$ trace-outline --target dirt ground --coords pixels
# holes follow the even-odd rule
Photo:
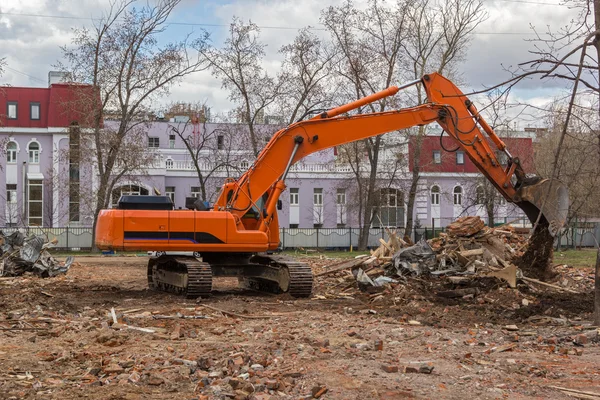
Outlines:
[[[467,285],[474,293],[458,298],[443,298],[438,292],[456,288],[447,278],[412,278],[390,286],[381,293],[362,293],[351,284],[349,271],[317,278],[313,299],[294,299],[286,295],[265,294],[237,289],[235,279],[216,279],[211,299],[192,300],[146,290],[146,257],[79,257],[66,275],[45,279],[33,277],[0,278],[0,399],[65,399],[297,399],[319,397],[323,399],[469,399],[570,399],[564,388],[600,393],[600,348],[596,332],[588,325],[592,310],[591,271],[561,267],[556,283],[574,289],[582,294],[563,293],[533,285],[521,285],[515,290],[492,278],[474,280]],[[324,270],[332,261],[314,257],[306,259],[317,273]],[[114,308],[118,322],[114,324],[110,309]]]

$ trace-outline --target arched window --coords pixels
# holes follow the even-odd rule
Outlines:
[[[6,153],[7,163],[16,163],[17,161],[17,150],[18,150],[16,142],[11,141],[7,144],[6,149],[7,155]]]
[[[462,205],[462,196],[463,190],[462,192],[462,187],[458,186],[456,186],[453,191],[453,201],[454,205]]]
[[[440,205],[440,188],[438,185],[434,185],[431,189],[431,205]]]
[[[31,163],[35,164],[39,163],[39,155],[40,147],[39,143],[35,142],[31,142],[28,147],[29,159],[29,163]]]
[[[166,166],[166,169],[172,169],[174,163],[172,159],[168,158],[168,160],[167,158],[165,162]]]
[[[482,186],[477,186],[476,191],[476,204],[484,204],[485,198],[485,194],[484,187]]]

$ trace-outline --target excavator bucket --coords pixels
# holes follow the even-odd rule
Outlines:
[[[515,203],[524,211],[532,223],[536,223],[540,211],[542,215],[540,221],[548,223],[548,230],[553,237],[561,230],[566,221],[569,204],[569,199],[567,187],[556,179],[542,179],[532,184],[523,183],[518,191],[518,195],[521,200]]]

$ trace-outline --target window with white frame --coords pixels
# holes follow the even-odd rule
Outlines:
[[[457,151],[456,154],[456,164],[459,165],[463,165],[465,161],[464,160],[464,152],[462,151]]]
[[[173,186],[166,186],[165,189],[166,196],[168,196],[174,204],[175,196],[175,187]]]
[[[476,191],[476,199],[475,203],[479,205],[480,204],[484,204],[485,196],[485,192],[484,187],[480,185],[481,186],[477,186]]]
[[[31,226],[42,226],[43,222],[43,180],[28,180],[28,208],[28,224]]]
[[[174,165],[174,163],[172,159],[168,158],[168,160],[167,158],[165,162],[166,168],[167,169],[172,169]]]
[[[436,150],[434,151],[433,152],[433,162],[436,164],[441,164],[441,151],[437,150]]]
[[[30,119],[33,120],[40,120],[40,103],[38,102],[31,102],[30,105]]]
[[[7,184],[6,187],[6,202],[10,204],[16,204],[17,202],[17,185],[15,184]]]
[[[441,193],[440,188],[438,185],[434,185],[431,189],[431,205],[440,205],[440,198]]]
[[[199,198],[200,198],[201,192],[201,191],[200,187],[191,187],[190,192],[190,197]]]
[[[344,189],[339,189],[338,187],[336,194],[336,204],[341,205],[345,205],[346,203],[346,190]]]
[[[323,204],[323,189],[321,188],[314,188],[313,200],[313,204],[316,206],[322,206]]]
[[[456,186],[453,190],[453,201],[454,205],[462,205],[462,187],[458,186]]]
[[[248,161],[244,160],[240,163],[240,168],[244,170],[248,169],[249,165]]]
[[[151,148],[159,148],[160,144],[160,142],[159,137],[148,137],[148,147]]]
[[[7,144],[6,149],[6,155],[7,163],[16,163],[17,161],[17,143],[12,141]]]
[[[31,142],[28,147],[29,159],[29,163],[31,163],[35,164],[39,163],[39,157],[40,147],[39,143],[35,142]]]
[[[175,142],[176,138],[174,134],[170,134],[169,137],[169,147],[170,149],[174,149],[175,147]]]
[[[219,150],[223,150],[224,148],[224,136],[222,135],[218,135],[217,138],[217,149]]]
[[[404,225],[404,211],[403,194],[400,190],[393,188],[382,188],[379,192],[379,200],[377,205],[373,209],[373,226],[378,227],[387,226],[400,227]]]
[[[7,102],[7,118],[10,119],[17,119],[18,113],[18,103],[14,101],[11,101]]]
[[[290,188],[290,205],[298,205],[299,203],[299,188]]]

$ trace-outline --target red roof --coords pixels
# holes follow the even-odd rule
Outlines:
[[[438,172],[465,173],[480,172],[469,158],[467,153],[461,149],[457,150],[464,152],[464,164],[457,164],[457,157],[456,152],[449,152],[443,149],[440,143],[439,136],[425,136],[423,140],[420,159],[421,172]],[[533,157],[533,144],[531,138],[502,138],[513,157],[519,157],[525,172],[533,172],[534,168]],[[457,148],[457,142],[449,136],[445,134],[442,141],[444,149],[453,150]],[[409,167],[412,172],[415,143],[416,137],[412,136],[409,142]],[[434,151],[440,151],[441,155],[441,164],[434,163],[433,156]],[[495,144],[491,143],[492,150],[496,150]]]
[[[91,111],[94,103],[100,104],[99,92],[89,85],[66,83],[53,84],[48,88],[4,87],[0,87],[0,126],[5,127],[32,128],[67,127],[75,121],[83,126],[91,126],[93,114]],[[7,119],[8,102],[17,102],[17,119]],[[40,103],[40,115],[38,120],[32,120],[30,116],[30,109],[31,103]]]

